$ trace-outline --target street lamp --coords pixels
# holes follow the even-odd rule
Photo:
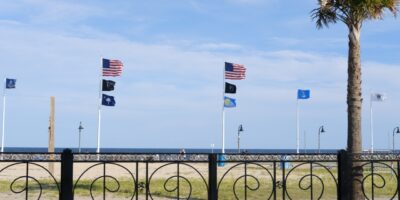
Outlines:
[[[324,127],[325,126],[320,126],[319,130],[318,131],[318,153],[320,153],[320,134],[325,132]]]
[[[394,138],[395,134],[399,134],[400,132],[400,128],[399,127],[395,127],[393,131],[393,141],[392,139],[393,144],[392,148],[394,149],[392,149],[394,153],[395,150],[395,136]]]
[[[238,130],[238,142],[237,140],[238,148],[238,153],[240,153],[240,132],[243,132],[244,131],[242,125],[239,125]]]
[[[81,153],[81,131],[84,129],[82,125],[82,123],[81,121],[78,128],[79,132],[79,143],[78,150],[79,148],[79,153]]]

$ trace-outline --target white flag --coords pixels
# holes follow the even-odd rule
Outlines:
[[[386,94],[380,93],[371,93],[371,101],[382,101],[386,100],[387,96],[386,98]]]

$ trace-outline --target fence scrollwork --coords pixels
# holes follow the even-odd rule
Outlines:
[[[157,193],[161,193],[165,192],[169,196],[178,199],[192,199],[193,190],[196,189],[208,191],[208,184],[206,180],[200,171],[191,165],[186,163],[167,163],[162,165],[157,168],[151,173],[148,181],[149,189],[149,196],[152,200],[156,192]],[[174,168],[175,174],[168,177],[157,177],[158,173],[162,170],[168,168]],[[159,187],[158,189],[154,187],[156,179],[161,180],[163,186],[162,188],[163,192]],[[186,168],[191,171],[191,175],[180,173],[181,168]],[[195,187],[193,181],[194,176],[200,177],[200,181]]]
[[[364,172],[364,176],[362,180],[362,190],[364,195],[366,199],[373,199],[380,195],[384,192],[389,198],[387,199],[394,199],[398,192],[396,188],[390,187],[390,185],[398,185],[398,179],[397,181],[398,172],[394,168],[394,167],[384,162],[366,162],[361,165]]]
[[[7,165],[0,170],[0,175],[8,174],[10,177],[9,188],[10,192],[16,194],[20,194],[25,192],[27,198],[29,194],[29,189],[33,190],[32,189],[36,188],[33,195],[38,197],[34,199],[40,199],[45,189],[52,185],[57,189],[57,193],[60,193],[60,188],[59,183],[51,172],[46,168],[39,164],[31,162],[18,162]],[[33,175],[29,175],[29,168],[34,168],[39,171],[47,177],[50,178],[50,183],[49,181],[43,182],[46,181],[42,178],[38,178]],[[15,167],[21,167],[25,168],[25,174],[21,176],[16,176],[10,175],[14,173],[8,173],[9,169],[11,171],[15,170]],[[47,187],[42,186],[46,185]]]
[[[328,181],[330,187],[335,187],[330,189],[337,189],[338,185],[337,179],[333,173],[332,168],[320,163],[306,162],[302,162],[304,163],[299,163],[290,169],[286,175],[285,180],[286,190],[286,194],[289,199],[297,199],[291,194],[295,191],[299,191],[308,192],[310,199],[323,199],[327,183]],[[297,189],[293,186],[297,185]],[[291,184],[295,182],[296,184]]]
[[[118,168],[128,173],[129,174],[130,184],[131,185],[128,189],[131,194],[124,198],[133,199],[137,195],[135,188],[136,188],[137,180],[133,174],[129,169],[122,165],[117,163],[110,163],[104,162],[106,163],[97,163],[92,165],[82,172],[76,181],[73,189],[75,193],[79,187],[85,188],[89,191],[91,199],[95,199],[96,194],[95,193],[96,189],[96,185],[102,185],[101,191],[103,192],[103,197],[105,197],[107,192],[112,193],[118,193],[121,189],[121,182],[119,177],[112,176],[107,174],[107,166],[113,166]],[[83,186],[84,184],[82,179],[91,171],[94,171],[96,167],[102,168],[102,174],[100,175],[97,174],[95,177],[92,177],[89,188]]]
[[[270,199],[273,197],[274,191],[275,178],[269,169],[261,164],[251,162],[253,163],[241,163],[235,164],[226,170],[226,171],[222,176],[218,184],[218,190],[224,190],[224,184],[231,184],[232,191],[234,199],[241,199],[240,196],[244,196],[251,195],[246,193],[258,193],[253,195],[261,196],[265,199]],[[243,170],[243,172],[235,173],[234,170]],[[233,184],[229,179],[228,177],[233,178]]]

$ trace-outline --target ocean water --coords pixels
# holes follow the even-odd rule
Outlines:
[[[101,153],[179,153],[182,149],[174,148],[101,148]],[[296,153],[296,149],[241,149],[241,153],[263,153],[272,154],[276,153],[281,154],[285,154]],[[5,147],[4,152],[46,152],[48,151],[47,147]],[[187,153],[221,153],[221,149],[210,149],[186,148],[185,151]],[[96,148],[81,148],[81,153],[96,153]],[[316,153],[319,151],[316,149],[300,149],[300,153]],[[339,149],[321,149],[321,153],[337,153]],[[226,149],[225,152],[228,153],[238,153],[238,149]],[[56,148],[54,152],[62,152],[65,148]],[[78,148],[70,148],[74,152],[78,152]]]

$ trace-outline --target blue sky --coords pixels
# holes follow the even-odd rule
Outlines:
[[[112,79],[117,82],[115,91],[107,93],[116,97],[117,107],[102,107],[102,147],[129,148],[209,148],[212,143],[217,148],[221,148],[221,125],[222,69],[225,61],[243,64],[247,67],[247,79],[240,81],[231,81],[238,86],[238,93],[231,96],[237,99],[238,107],[226,111],[226,148],[236,148],[237,125],[242,124],[245,130],[241,139],[243,148],[296,148],[296,92],[298,88],[311,88],[311,99],[300,102],[300,127],[302,134],[306,133],[307,148],[316,148],[318,128],[323,124],[327,132],[321,136],[321,147],[326,148],[345,148],[347,127],[346,100],[347,62],[347,28],[342,24],[331,25],[328,29],[317,30],[309,12],[318,5],[316,0],[214,0],[92,1],[14,0],[0,3],[0,52],[1,56],[0,77],[18,78],[16,90],[7,90],[6,137],[6,146],[19,147],[43,147],[47,145],[47,134],[50,96],[56,96],[56,147],[76,147],[78,143],[78,132],[79,120],[84,124],[82,147],[96,147],[98,87],[101,57],[120,59],[124,62],[123,76]],[[400,21],[387,14],[384,21],[365,22],[362,32],[363,98],[363,145],[365,149],[370,147],[370,134],[369,95],[370,91],[387,93],[387,102],[374,103],[375,149],[387,149],[390,141],[393,128],[400,125],[399,113],[400,109],[399,79],[400,69]]]

